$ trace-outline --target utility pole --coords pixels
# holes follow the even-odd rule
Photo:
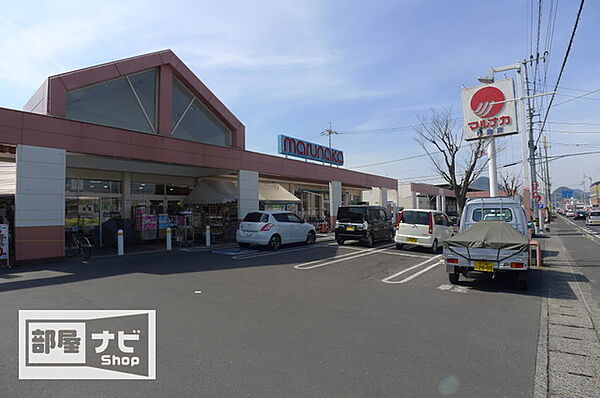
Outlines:
[[[539,207],[539,196],[538,192],[539,184],[537,180],[536,167],[536,161],[535,154],[537,149],[535,144],[533,126],[533,111],[529,89],[529,83],[527,69],[527,62],[523,63],[526,91],[528,99],[528,110],[527,114],[528,118],[528,129],[529,135],[528,140],[529,156],[532,205],[532,210],[533,214],[537,214],[539,228],[542,232],[544,228],[544,222],[541,209]]]
[[[544,134],[543,139],[544,152],[545,162],[545,188],[546,206],[548,213],[548,217],[549,223],[552,221],[551,216],[551,210],[553,209],[553,205],[551,195],[551,187],[549,167],[548,148],[548,141],[546,136]]]
[[[331,136],[335,134],[336,136],[338,133],[338,132],[332,129],[332,124],[333,123],[329,122],[329,128],[326,129],[321,132],[321,135],[327,135],[328,137],[328,145],[331,150],[332,148],[332,138]],[[329,165],[332,166],[332,164]]]

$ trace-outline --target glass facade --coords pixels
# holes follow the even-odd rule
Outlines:
[[[131,194],[138,194],[161,195],[165,195],[165,184],[144,183],[138,182],[132,182],[131,185]]]
[[[122,192],[121,183],[120,181],[104,180],[83,179],[73,178],[66,178],[66,182],[65,189],[66,192],[85,192],[106,193],[110,193],[119,194]]]
[[[173,80],[173,97],[172,116],[173,130],[172,135],[175,137],[210,144],[222,146],[227,146],[231,145],[231,133],[206,107],[185,88],[175,77]]]
[[[157,74],[156,69],[145,71],[84,88],[75,90],[67,93],[67,118],[87,122],[149,133],[156,133]]]

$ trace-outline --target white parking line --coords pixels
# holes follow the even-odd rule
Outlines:
[[[264,253],[255,253],[238,255],[231,258],[235,260],[254,258],[269,256],[297,251],[310,249],[316,247],[333,246],[338,244],[328,242],[319,243],[305,246],[297,248],[286,249],[273,251]]]
[[[380,253],[385,254],[403,256],[407,257],[422,258],[431,258],[431,256],[409,253],[401,251],[399,251],[396,249],[387,248],[386,251],[383,251]],[[340,248],[342,248],[360,251],[364,251],[365,249],[360,247],[348,246],[340,246]]]
[[[403,274],[421,266],[428,263],[441,257],[441,255],[437,255],[426,260],[420,263],[399,272],[383,279],[382,282],[392,284],[404,283],[409,281],[422,274],[423,273],[428,271],[438,265],[437,262],[430,266],[414,274],[409,277],[399,281],[393,281],[391,280]]]
[[[321,263],[321,261],[330,259],[322,259],[300,264],[294,266],[295,269],[304,270],[312,269],[325,266],[344,261],[350,260],[361,257],[381,252],[394,245],[390,244],[378,249],[368,248],[370,249],[363,249],[362,252],[356,253],[350,253],[338,256],[333,257],[331,261],[328,261]]]

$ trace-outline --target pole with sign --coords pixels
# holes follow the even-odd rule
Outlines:
[[[489,143],[487,148],[489,177],[490,197],[497,196],[497,174],[495,137],[518,133],[516,114],[516,107],[514,91],[514,84],[512,79],[506,79],[495,82],[490,78],[487,84],[469,88],[463,88],[461,92],[464,121],[464,136],[466,140],[488,139]]]

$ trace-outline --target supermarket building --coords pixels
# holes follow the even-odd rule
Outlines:
[[[96,245],[113,244],[116,228],[124,228],[128,243],[140,239],[161,239],[167,221],[179,222],[191,215],[199,230],[210,224],[215,233],[231,237],[239,220],[248,212],[263,209],[283,209],[295,211],[307,219],[314,220],[335,214],[338,205],[359,202],[363,191],[377,192],[384,204],[388,194],[397,190],[397,180],[302,160],[297,160],[245,150],[245,127],[233,114],[172,51],[166,50],[49,77],[27,103],[23,111],[0,108],[0,158],[3,174],[13,166],[16,180],[14,192],[0,191],[0,216],[11,223],[15,261],[62,257],[65,252],[65,228],[76,227],[90,235]]]

